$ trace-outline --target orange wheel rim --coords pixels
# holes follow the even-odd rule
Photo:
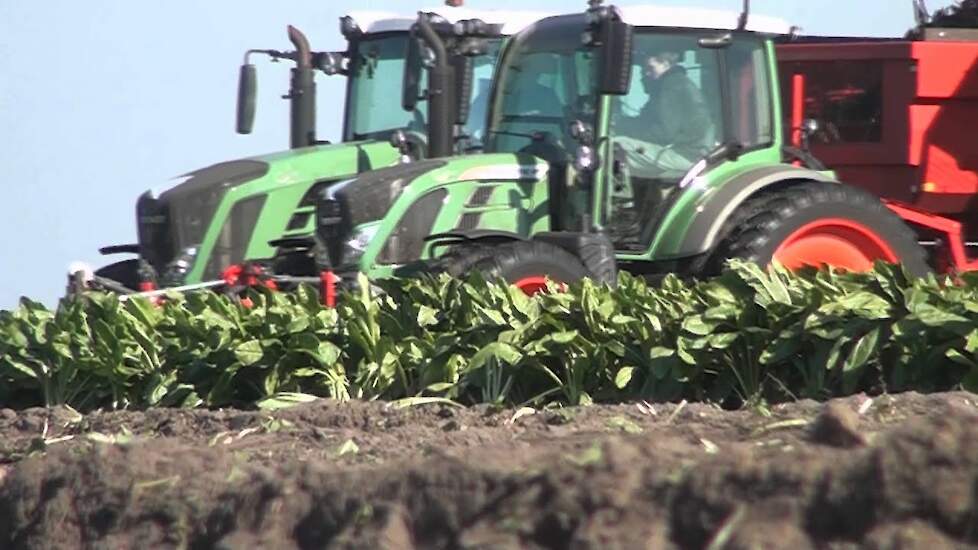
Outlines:
[[[552,280],[547,277],[540,275],[522,277],[513,284],[526,294],[531,296],[538,293],[548,291],[548,282]],[[566,283],[558,282],[557,286],[560,291],[566,291],[567,287]]]
[[[789,269],[795,270],[807,266],[821,267],[826,264],[846,271],[863,272],[871,270],[875,261],[880,260],[896,264],[898,257],[886,241],[870,228],[847,219],[827,218],[809,223],[798,229],[788,236],[775,252],[773,258]]]

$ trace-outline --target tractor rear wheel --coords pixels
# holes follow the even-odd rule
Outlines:
[[[762,194],[745,202],[726,223],[721,233],[721,241],[711,261],[710,271],[719,271],[724,261],[733,257],[766,265],[776,260],[789,269],[797,269],[809,265],[819,267],[826,264],[849,271],[862,272],[870,270],[876,260],[892,263],[902,263],[909,273],[920,277],[932,271],[927,263],[925,250],[918,243],[915,233],[874,195],[855,187],[825,182],[807,182]]]
[[[491,246],[482,246],[470,248],[458,247],[438,260],[431,270],[435,272],[446,272],[454,276],[463,276],[470,271],[480,271],[485,278],[499,277],[516,286],[529,295],[546,290],[547,280],[557,283],[569,284],[591,276],[581,260],[560,247],[544,242],[531,240],[510,242]]]

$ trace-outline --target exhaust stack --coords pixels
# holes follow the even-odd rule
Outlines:
[[[291,71],[292,75],[289,94],[285,97],[291,101],[290,120],[291,137],[290,146],[294,149],[309,146],[316,143],[316,93],[311,49],[308,40],[304,34],[290,24],[288,30],[288,36],[295,49],[294,56],[295,66]]]

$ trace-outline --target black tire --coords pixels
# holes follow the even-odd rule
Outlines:
[[[430,271],[445,272],[457,277],[465,276],[474,271],[478,271],[487,279],[499,277],[510,283],[514,283],[530,277],[544,276],[555,282],[571,284],[591,275],[579,258],[559,247],[545,242],[529,240],[504,243],[493,246],[482,246],[470,248],[458,247],[438,260]]]
[[[580,249],[581,260],[591,273],[591,276],[595,282],[604,283],[613,288],[617,286],[618,276],[617,260],[614,253],[614,245],[604,235],[603,242],[597,241],[592,241],[585,244]]]
[[[428,274],[437,275],[444,273],[454,277],[461,277],[468,273],[474,263],[492,255],[496,245],[474,244],[463,244],[452,245],[445,254],[427,263],[423,271]]]
[[[139,276],[138,272],[139,266],[139,259],[128,259],[103,266],[94,272],[95,275],[115,281],[135,291],[139,289]]]
[[[809,223],[826,218],[842,219],[857,223],[872,231],[876,237],[885,242],[912,276],[925,276],[933,271],[928,264],[926,251],[921,247],[913,230],[875,196],[858,188],[842,184],[811,181],[785,187],[760,194],[745,201],[723,226],[719,237],[720,241],[706,268],[710,275],[718,273],[727,259],[738,258],[765,266],[770,263],[776,250],[792,233]]]

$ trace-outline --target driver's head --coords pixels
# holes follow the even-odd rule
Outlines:
[[[678,64],[682,56],[681,52],[674,50],[663,49],[652,52],[647,58],[643,67],[643,83],[648,93],[652,83],[659,78],[673,67]]]

